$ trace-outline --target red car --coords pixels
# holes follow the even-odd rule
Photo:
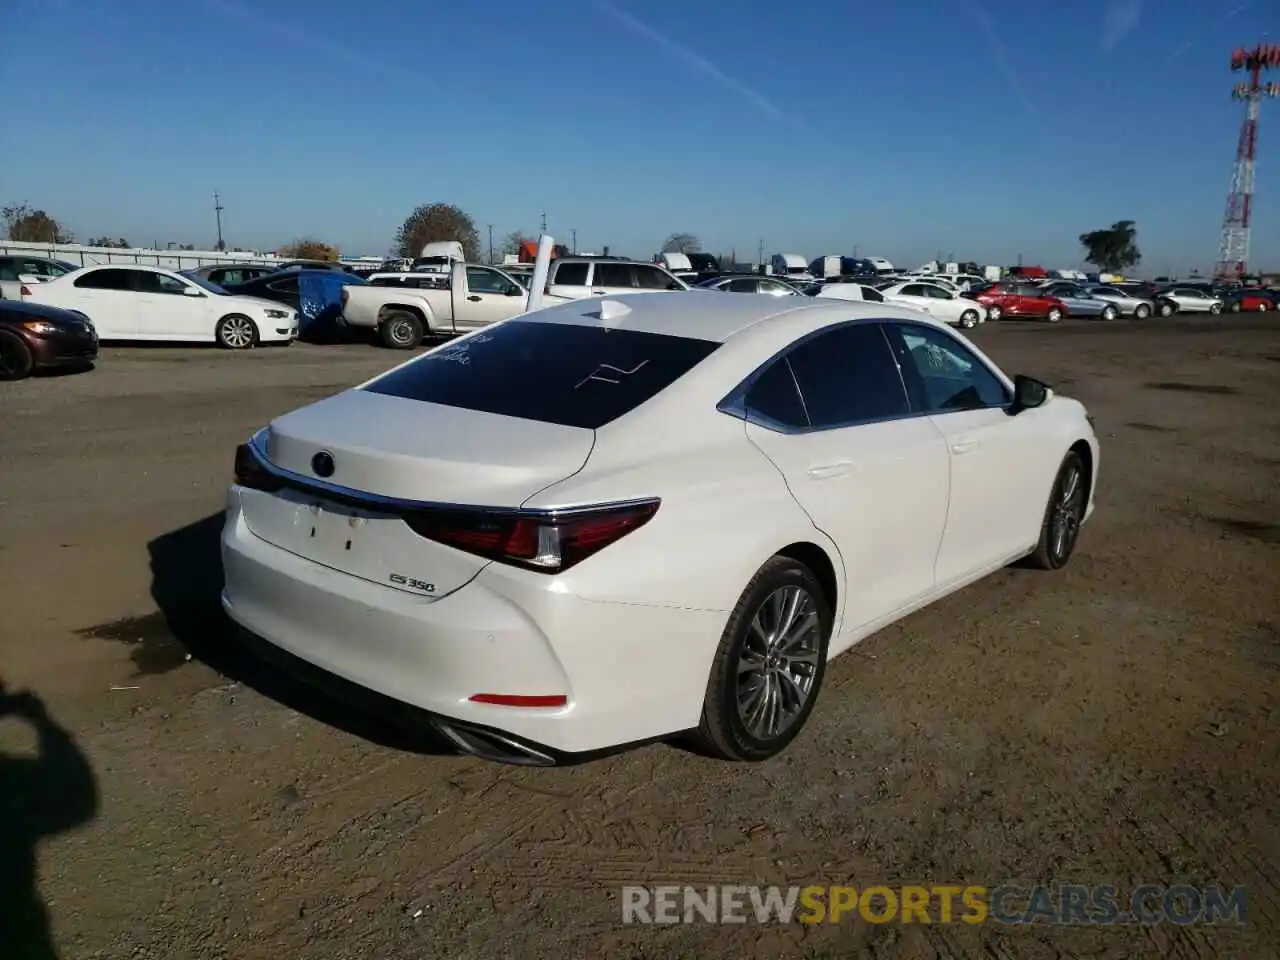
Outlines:
[[[1003,282],[997,282],[973,292],[970,296],[986,307],[989,319],[1043,318],[1053,322],[1061,320],[1068,312],[1065,304],[1059,298],[1046,294],[1031,285]]]
[[[1264,290],[1254,289],[1246,289],[1235,292],[1228,296],[1225,308],[1231,312],[1252,311],[1264,312],[1277,309],[1276,294]]]

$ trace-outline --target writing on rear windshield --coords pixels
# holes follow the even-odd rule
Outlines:
[[[470,351],[473,346],[492,341],[492,336],[481,334],[459,344],[449,346],[443,349],[426,354],[423,359],[451,361],[465,365],[471,363],[471,356]]]
[[[622,383],[622,378],[636,373],[650,362],[646,359],[635,365],[630,369],[624,369],[608,364],[601,364],[588,376],[573,386],[575,390],[592,381],[616,384]]]

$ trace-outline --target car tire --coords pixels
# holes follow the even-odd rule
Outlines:
[[[392,310],[385,314],[379,325],[379,333],[383,345],[391,349],[410,350],[419,346],[425,334],[423,323],[415,314],[404,310]]]
[[[1046,316],[1047,321],[1051,323],[1058,323],[1063,317],[1062,311],[1055,307],[1056,308],[1050,308]]]
[[[1257,309],[1258,312],[1266,312],[1270,309],[1266,301],[1261,301]]]
[[[1222,305],[1217,303],[1213,303],[1210,307],[1208,312],[1212,315],[1217,315],[1221,314],[1222,310]]]
[[[1175,312],[1176,308],[1174,304],[1167,302],[1159,304],[1159,313],[1161,317],[1169,317]]]
[[[997,321],[1002,319],[1002,309],[997,305],[993,305],[987,308],[987,317],[989,321]]]
[[[979,322],[979,315],[976,310],[971,309],[967,309],[961,314],[960,321],[960,326],[964,329],[972,329],[976,327]]]
[[[17,335],[7,331],[0,330],[0,381],[18,381],[30,376],[34,368],[34,359],[25,342]]]
[[[257,328],[251,318],[241,314],[230,314],[220,319],[215,328],[215,339],[219,347],[230,350],[245,350],[253,347],[258,342],[258,333]]]
[[[1150,309],[1144,304],[1140,304],[1135,310],[1134,317],[1138,320],[1145,320],[1150,314]]]
[[[1089,481],[1083,460],[1078,453],[1071,451],[1065,457],[1056,476],[1047,504],[1036,549],[1026,559],[1026,565],[1037,569],[1056,570],[1065,566],[1073,553],[1087,506],[1086,493]]]
[[[821,583],[807,566],[792,558],[776,554],[759,569],[743,591],[725,626],[709,675],[700,724],[691,739],[699,751],[729,761],[758,762],[779,754],[797,736],[811,712],[822,685],[833,618],[831,607]],[[779,622],[787,623],[785,603],[793,599],[800,604],[800,614],[789,621],[794,625],[808,623],[789,649],[777,646],[788,634],[774,640]],[[771,702],[791,711],[787,717],[771,717]],[[771,725],[781,722],[786,725],[770,730]]]
[[[1233,313],[1240,313],[1242,310],[1242,303],[1238,300],[1231,302],[1229,307],[1229,311]]]
[[[1104,307],[1100,315],[1101,319],[1105,321],[1111,321],[1117,319],[1118,315],[1118,310],[1113,306]]]

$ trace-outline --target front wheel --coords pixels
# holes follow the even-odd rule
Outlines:
[[[1050,309],[1047,314],[1046,319],[1051,323],[1055,323],[1061,320],[1063,315],[1061,310],[1055,307]]]
[[[1002,310],[999,306],[993,305],[987,308],[987,317],[989,321],[997,321],[1001,319],[1002,315]]]
[[[0,381],[14,381],[24,379],[32,373],[34,366],[34,359],[25,342],[17,335],[0,329]]]
[[[966,309],[962,314],[960,318],[960,326],[964,329],[972,329],[979,323],[979,316],[976,310]]]
[[[379,332],[383,343],[386,347],[403,350],[413,349],[421,343],[425,333],[423,324],[416,315],[407,311],[394,310],[387,313],[379,326]]]
[[[1042,524],[1039,540],[1035,551],[1026,558],[1029,565],[1043,570],[1057,570],[1066,565],[1073,552],[1086,509],[1085,491],[1088,482],[1082,457],[1072,450],[1064,458],[1052,489]]]
[[[231,314],[220,319],[215,329],[215,340],[220,347],[231,350],[240,350],[247,349],[253,346],[257,338],[257,330],[252,320],[245,315]]]
[[[1101,315],[1101,319],[1105,321],[1109,321],[1117,319],[1118,315],[1117,309],[1113,306],[1108,306],[1103,308]]]
[[[1242,306],[1241,302],[1237,300],[1232,302],[1229,308],[1230,312],[1235,313],[1240,313],[1242,310]]]
[[[698,747],[712,755],[732,761],[762,761],[779,753],[796,737],[811,712],[822,683],[833,620],[829,602],[821,585],[808,566],[788,557],[774,556],[761,567],[743,592],[726,625],[709,676],[700,724],[693,736]]]
[[[1215,316],[1221,314],[1222,310],[1222,304],[1215,303],[1210,306],[1209,311],[1210,314]]]
[[[1140,304],[1135,310],[1134,317],[1139,320],[1145,320],[1150,314],[1150,309],[1144,304]]]
[[[1168,302],[1160,303],[1159,310],[1160,317],[1169,317],[1175,312],[1175,308],[1174,304]]]
[[[1257,309],[1258,312],[1265,312],[1270,309],[1266,301],[1261,301],[1258,306]]]

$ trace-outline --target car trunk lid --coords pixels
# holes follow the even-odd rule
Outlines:
[[[245,523],[256,536],[303,558],[388,587],[437,599],[463,586],[490,561],[423,538],[403,521],[419,504],[514,509],[543,488],[580,470],[591,450],[595,431],[539,422],[357,390],[351,390],[276,419],[267,429],[263,451],[271,466],[284,473],[286,483],[279,491],[244,490],[241,498]]]

